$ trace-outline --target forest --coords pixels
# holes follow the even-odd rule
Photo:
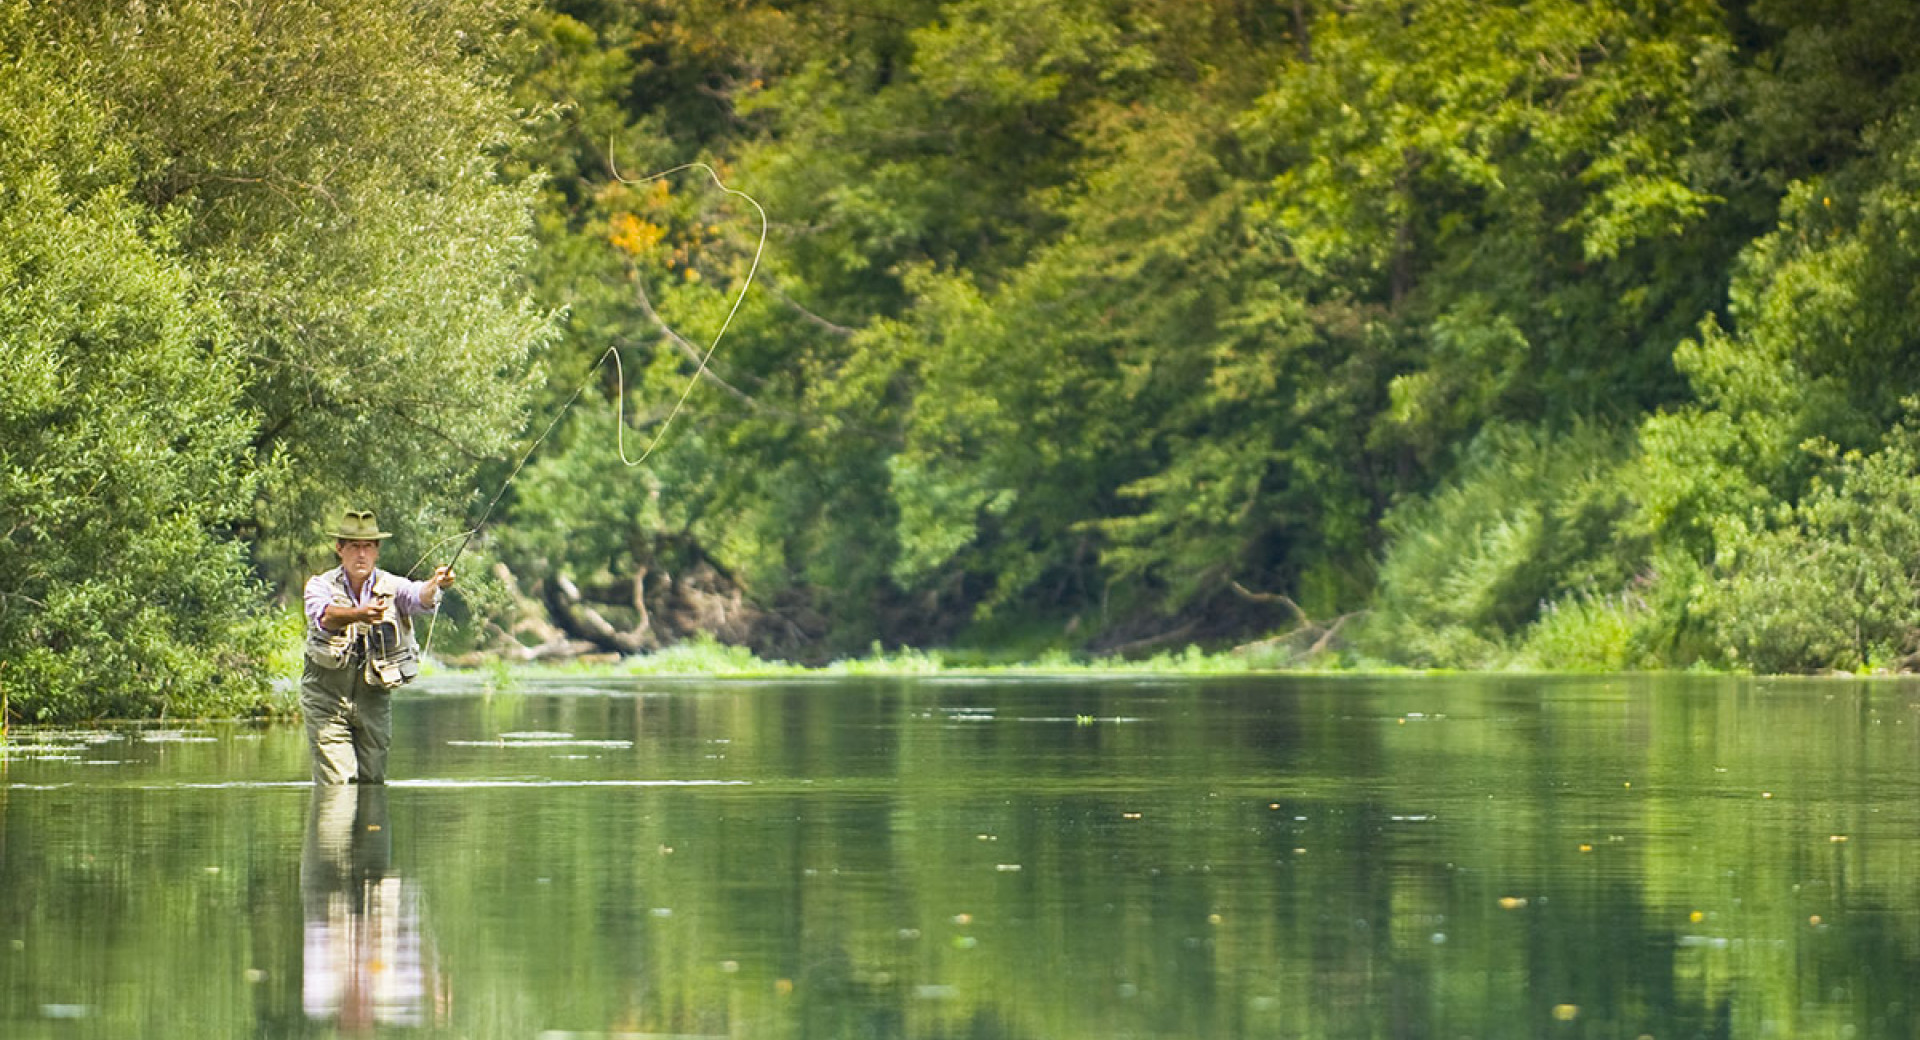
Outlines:
[[[965,660],[1121,660],[1195,647],[1268,667],[1901,672],[1920,658],[1920,7],[1903,0],[675,0],[0,0],[0,685],[15,720],[251,713],[267,705],[305,576],[334,565],[327,528],[343,506],[374,508],[394,532],[380,565],[417,576],[463,547],[460,587],[431,648],[451,661],[629,655],[709,641],[796,663],[914,647]]]

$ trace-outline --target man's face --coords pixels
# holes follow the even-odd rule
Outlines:
[[[336,552],[348,576],[356,585],[363,581],[374,569],[379,552],[380,542],[371,540],[337,540],[336,545]]]

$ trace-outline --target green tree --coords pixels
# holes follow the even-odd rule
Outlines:
[[[722,349],[689,384],[736,300],[762,229],[757,211],[720,188],[703,168],[651,176],[697,158],[710,158],[730,184],[740,175],[702,148],[738,135],[738,121],[720,86],[751,81],[784,21],[777,10],[728,4],[647,5],[580,3],[529,12],[514,52],[514,98],[527,111],[538,113],[537,131],[513,150],[509,166],[543,176],[534,220],[539,249],[526,268],[536,300],[561,315],[557,339],[544,359],[551,378],[533,405],[536,422],[512,456],[482,471],[480,487],[503,494],[476,551],[507,566],[543,618],[613,650],[633,649],[685,631],[683,594],[698,584],[730,602],[739,592],[730,572],[764,559],[752,518],[722,516],[710,525],[716,497],[759,477],[734,456],[779,462],[782,450],[743,442],[784,437],[779,426],[712,437],[706,414],[789,415],[781,364],[766,355],[788,348],[789,330],[768,331],[768,280],[746,300]],[[665,438],[663,424],[685,394],[690,398]],[[777,580],[760,581],[765,598],[778,594]],[[527,468],[516,477],[512,467],[531,448]]]
[[[1873,521],[1844,518],[1837,510],[1856,509],[1880,518],[1906,499],[1888,473],[1906,465],[1888,443],[1888,430],[1907,413],[1902,399],[1920,390],[1910,373],[1920,330],[1911,290],[1920,269],[1913,243],[1916,227],[1914,161],[1920,153],[1910,120],[1902,117],[1879,133],[1884,155],[1859,162],[1843,174],[1796,186],[1783,210],[1780,230],[1754,244],[1735,287],[1728,325],[1713,319],[1676,355],[1699,391],[1698,403],[1647,420],[1642,436],[1645,451],[1643,523],[1663,542],[1682,549],[1711,570],[1692,606],[1694,621],[1719,634],[1720,660],[1769,668],[1857,667],[1898,643],[1889,633],[1912,627],[1909,607],[1862,593],[1859,618],[1821,606],[1833,596],[1788,595],[1767,614],[1802,615],[1789,623],[1815,630],[1754,655],[1758,644],[1746,615],[1769,585],[1792,574],[1808,582],[1832,556],[1814,550],[1823,539],[1843,558],[1881,540]],[[1834,590],[1856,588],[1857,582],[1830,575]]]
[[[451,529],[475,464],[511,442],[548,321],[516,281],[528,248],[529,178],[501,172],[522,127],[495,71],[519,3],[217,3],[40,5],[0,2],[5,113],[0,129],[0,309],[5,311],[0,510],[6,584],[0,587],[0,635],[12,704],[42,718],[249,710],[264,692],[263,576],[281,588],[300,577],[319,528],[342,500],[371,501],[411,536],[395,556]]]
[[[56,53],[33,43],[18,4],[0,5],[0,370],[6,373],[0,396],[0,653],[12,711],[28,719],[247,712],[264,703],[262,591],[248,574],[244,549],[229,527],[250,509],[257,482],[250,443],[255,417],[244,404],[245,364],[223,315],[178,254],[179,219],[159,220],[128,194],[136,180],[128,149],[110,134],[98,100],[62,81]]]
[[[543,306],[569,310],[547,414],[619,345],[631,377],[624,389],[603,368],[508,502],[498,546],[518,574],[567,583],[632,611],[631,578],[711,565],[796,647],[835,651],[881,641],[945,642],[1025,630],[1105,648],[1156,638],[1233,638],[1278,622],[1263,605],[1282,592],[1317,616],[1372,606],[1379,651],[1414,661],[1726,662],[1760,637],[1728,627],[1740,582],[1791,566],[1782,538],[1852,537],[1871,526],[1807,511],[1814,480],[1871,513],[1896,459],[1875,454],[1913,388],[1900,376],[1911,341],[1906,199],[1918,19],[1902,5],[1536,0],[1267,5],[1130,0],[989,4],[963,0],[785,5],[708,0],[684,4],[561,3],[530,17],[518,98],[553,117],[514,168],[548,170],[536,281]],[[610,441],[617,408],[649,439],[696,369],[752,257],[754,219],[699,176],[622,181],[703,157],[774,214],[767,263],[673,433],[637,471],[613,465]],[[1877,606],[1876,636],[1801,642],[1884,659],[1902,622]],[[1585,617],[1605,636],[1585,649],[1572,634]]]
[[[1720,578],[1701,598],[1697,610],[1711,621],[1712,647],[1729,664],[1769,673],[1835,668],[1857,670],[1909,665],[1920,646],[1920,599],[1913,580],[1920,571],[1920,458],[1913,429],[1904,423],[1893,430],[1885,447],[1871,453],[1840,453],[1828,443],[1813,449],[1827,460],[1826,475],[1814,480],[1792,510],[1782,510],[1765,527],[1723,541],[1717,561]]]
[[[1081,3],[1042,6],[951,3],[925,14],[896,50],[874,58],[886,76],[867,99],[838,92],[831,107],[802,108],[789,99],[831,77],[833,63],[818,61],[753,103],[800,132],[798,144],[775,138],[754,148],[750,168],[765,171],[776,200],[805,185],[820,231],[795,244],[809,275],[831,314],[870,314],[855,336],[823,341],[808,355],[807,414],[823,416],[809,442],[830,459],[847,443],[886,458],[879,484],[833,484],[806,509],[808,529],[858,523],[844,544],[868,598],[892,602],[873,622],[885,638],[951,638],[972,621],[1081,617],[1092,634],[1107,591],[1094,522],[1116,513],[1120,489],[1148,475],[1165,448],[1162,416],[1178,408],[1203,368],[1207,336],[1230,302],[1238,225],[1230,121],[1278,52],[1291,50],[1292,19],[1228,4]],[[866,302],[843,271],[884,275],[895,284],[886,311]],[[830,117],[832,134],[804,132]]]
[[[108,134],[125,147],[135,180],[130,196],[155,211],[176,214],[181,255],[208,296],[218,301],[245,367],[245,402],[258,417],[252,447],[268,468],[260,497],[245,519],[257,563],[276,582],[294,581],[326,518],[346,499],[375,504],[406,534],[394,555],[421,547],[415,539],[458,530],[448,513],[471,496],[471,469],[510,444],[522,420],[531,351],[544,340],[547,318],[526,300],[515,273],[528,248],[529,181],[501,176],[500,160],[522,133],[497,72],[520,4],[513,0],[468,0],[432,4],[315,0],[133,5],[84,0],[35,8],[35,26],[76,84],[101,100]]]
[[[1396,497],[1421,490],[1458,464],[1458,448],[1489,422],[1572,427],[1590,418],[1615,422],[1680,392],[1666,357],[1688,320],[1719,292],[1713,257],[1729,250],[1717,236],[1681,236],[1707,221],[1715,196],[1686,159],[1695,131],[1694,69],[1727,46],[1712,6],[1542,3],[1362,5],[1320,11],[1284,74],[1271,75],[1205,155],[1250,155],[1258,190],[1241,189],[1225,263],[1196,274],[1219,286],[1220,303],[1185,327],[1184,351],[1202,361],[1168,410],[1146,413],[1168,448],[1156,471],[1122,489],[1133,505],[1100,522],[1116,576],[1137,572],[1168,589],[1168,602],[1232,604],[1235,582],[1289,592],[1315,614],[1354,609],[1370,597],[1372,553],[1398,536],[1381,522]],[[1493,611],[1522,624],[1539,598],[1515,585],[1518,601]],[[1385,611],[1407,617],[1427,609],[1391,602],[1402,582],[1387,583]],[[1547,580],[1579,583],[1585,563]]]

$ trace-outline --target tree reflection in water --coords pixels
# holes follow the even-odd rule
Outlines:
[[[392,872],[392,839],[385,786],[379,785],[315,786],[312,796],[301,864],[301,883],[304,923],[302,1004],[308,1018],[335,1022],[342,1030],[366,1030],[378,1025],[413,1026],[445,1024],[449,994],[423,928],[418,885]]]

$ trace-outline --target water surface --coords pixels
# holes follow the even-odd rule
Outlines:
[[[323,1036],[374,1033],[476,1037],[1437,1037],[1915,1037],[1920,1025],[1920,687],[1905,683],[1643,679],[1105,679],[1094,680],[530,681],[507,693],[446,679],[401,695],[389,788],[312,790],[297,725],[192,724],[16,734],[0,753],[0,1036]]]

